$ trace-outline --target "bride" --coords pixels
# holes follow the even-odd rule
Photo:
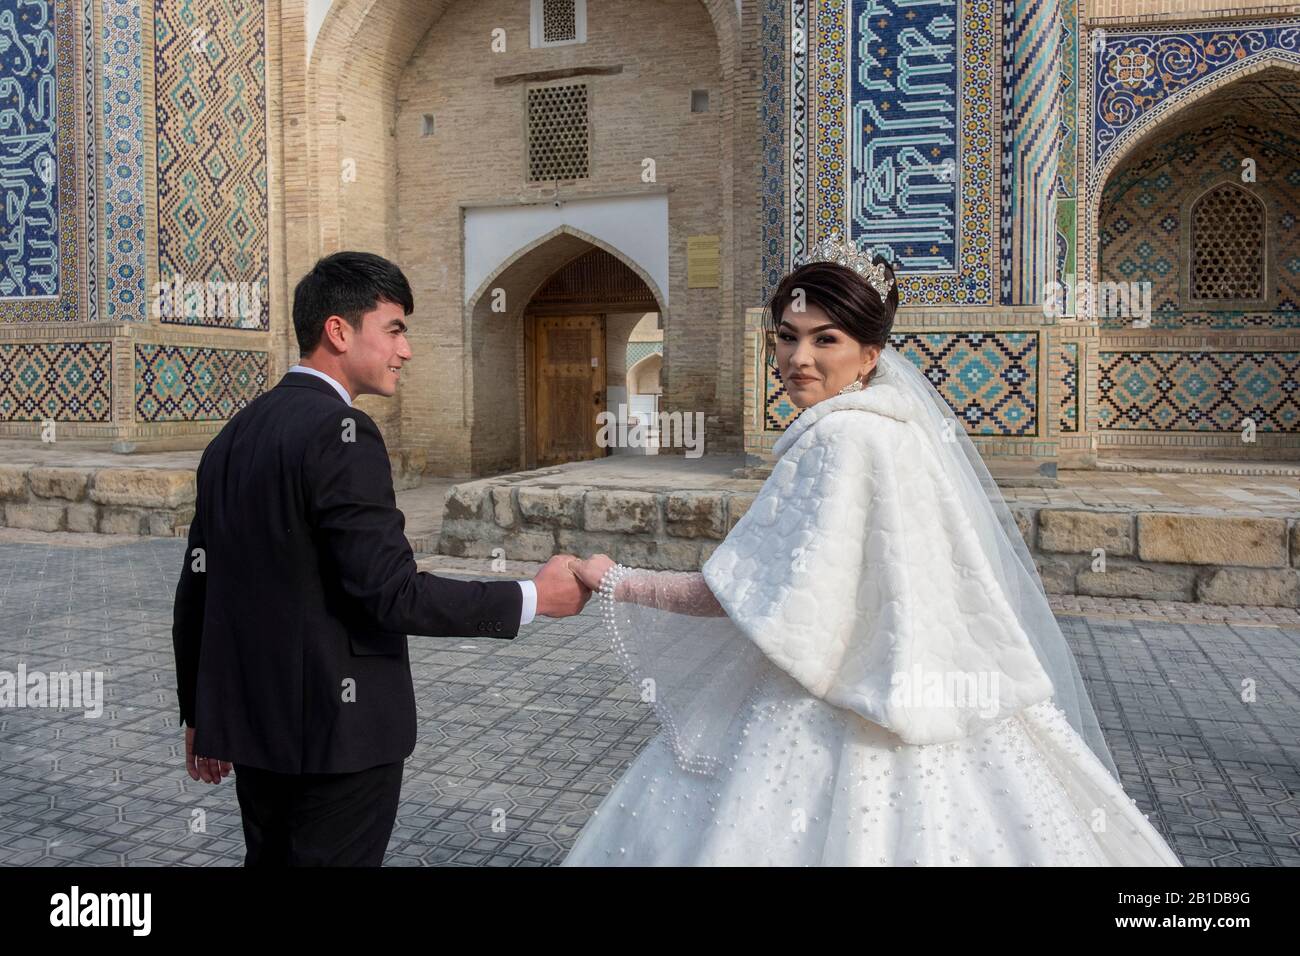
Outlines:
[[[889,264],[830,241],[781,282],[768,307],[777,365],[792,402],[804,410],[773,448],[779,460],[748,510],[698,573],[632,571],[599,554],[574,567],[586,585],[601,591],[604,619],[620,663],[663,724],[580,833],[564,865],[1180,865],[1175,855],[1123,790],[1076,666],[1048,605],[1036,570],[1012,517],[968,437],[924,375],[887,344],[899,296]]]

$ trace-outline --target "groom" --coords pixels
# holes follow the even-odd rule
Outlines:
[[[205,449],[197,473],[197,500],[175,602],[173,634],[181,718],[186,727],[186,764],[191,778],[217,784],[234,769],[249,866],[380,865],[394,824],[405,760],[416,740],[416,711],[406,634],[511,638],[537,614],[558,618],[578,613],[592,594],[568,567],[573,556],[557,555],[530,581],[466,582],[418,572],[395,501],[387,449],[374,420],[351,403],[360,394],[395,395],[402,366],[412,358],[404,318],[414,310],[409,282],[394,264],[370,253],[342,252],[320,260],[294,290],[293,321],[302,359],[281,381],[236,414]]]

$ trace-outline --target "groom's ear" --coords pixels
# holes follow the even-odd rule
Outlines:
[[[349,350],[353,338],[358,331],[344,318],[338,315],[327,316],[322,329],[321,346],[327,342],[338,352],[345,352]]]

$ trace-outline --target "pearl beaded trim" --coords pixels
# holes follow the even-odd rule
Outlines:
[[[618,629],[616,607],[615,590],[619,582],[631,573],[632,569],[616,563],[603,576],[599,586],[602,616],[611,637],[612,648],[617,659],[634,686],[639,687],[646,676],[637,665]],[[661,704],[657,693],[652,700],[651,705],[659,719],[679,764],[687,771],[710,776],[718,771],[718,762],[712,758],[692,756],[687,752],[672,713]]]
[[[617,601],[615,595],[618,584],[637,570],[616,563],[609,568],[599,584],[601,614],[610,635],[612,649],[615,657],[634,687],[640,688],[644,680],[648,679],[657,684],[652,675],[646,673],[637,661],[618,627]],[[690,744],[678,724],[671,709],[657,692],[649,703],[661,724],[662,732],[670,746],[677,763],[684,771],[704,776],[716,776],[722,767],[721,759],[699,753],[700,735],[696,733],[694,745]],[[737,709],[743,713],[750,710],[765,682],[759,679],[748,692]]]

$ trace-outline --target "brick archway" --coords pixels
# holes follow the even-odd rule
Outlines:
[[[641,282],[663,315],[664,297],[644,268],[614,247],[578,229],[562,225],[510,254],[485,278],[466,305],[468,336],[476,361],[464,366],[466,389],[473,397],[469,419],[471,467],[475,475],[531,466],[536,458],[534,444],[536,424],[532,419],[529,397],[533,384],[525,329],[530,304],[551,278],[591,250],[600,250],[612,256]],[[493,312],[491,292],[500,289],[507,309],[502,313]],[[596,298],[578,311],[603,311],[598,304],[609,300]],[[479,367],[481,358],[497,363],[491,369]],[[512,381],[513,387],[502,388],[502,383]]]
[[[310,60],[285,61],[285,73],[297,79],[304,129],[286,131],[284,178],[285,263],[289,276],[303,274],[319,256],[345,246],[372,250],[397,261],[410,260],[407,234],[398,203],[398,157],[404,147],[400,91],[423,44],[437,41],[440,29],[452,30],[458,10],[473,11],[450,0],[335,0],[317,33]],[[711,87],[721,92],[716,122],[718,203],[715,227],[694,231],[719,234],[723,267],[716,307],[722,318],[714,341],[719,357],[713,413],[729,424],[722,429],[739,446],[742,440],[743,307],[759,297],[762,195],[746,174],[763,159],[758,105],[761,18],[759,0],[742,0],[740,15],[735,0],[681,0],[677,11],[692,10],[693,35],[713,60]],[[412,378],[401,400],[402,440],[426,444],[457,460],[469,454],[468,411],[457,397],[447,399],[434,435],[412,425],[413,417],[432,422],[431,398],[416,397]],[[448,246],[450,268],[457,255]],[[402,180],[411,174],[403,163]]]
[[[658,312],[666,314],[665,296],[655,281],[639,263],[612,245],[576,227],[564,225],[556,228],[511,253],[490,273],[468,297],[466,307],[472,313],[485,293],[500,283],[501,277],[523,260],[562,236],[571,237],[593,247],[602,249],[620,261],[637,275],[650,291],[658,305]],[[559,265],[558,260],[528,292],[526,298],[531,298]]]

